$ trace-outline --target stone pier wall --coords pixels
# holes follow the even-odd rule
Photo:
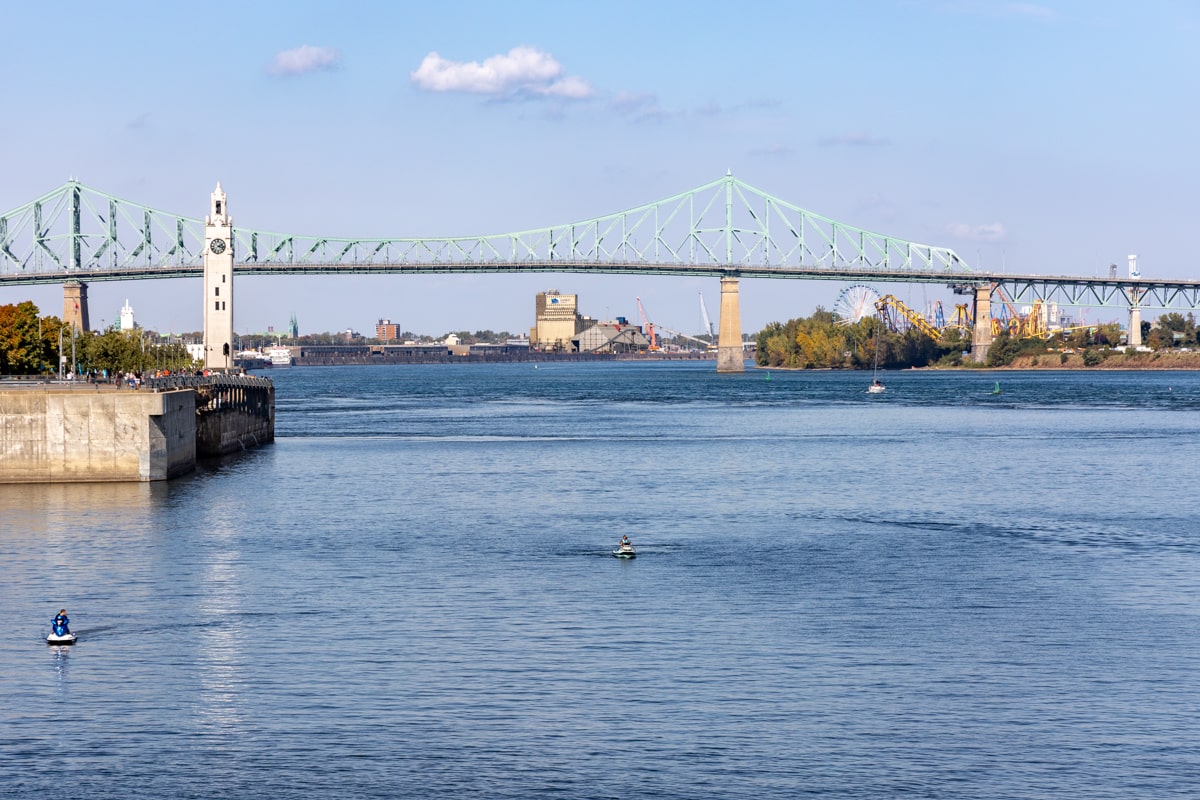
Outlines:
[[[102,384],[36,383],[6,382],[0,385],[0,483],[110,482],[167,480],[194,470],[198,458],[237,452],[274,441],[274,386],[268,379],[219,375],[210,377],[150,379],[137,390]]]
[[[136,391],[108,385],[37,384],[26,386],[0,388],[0,483],[34,483],[168,480],[196,468],[196,413],[195,392],[187,390],[160,392]]]

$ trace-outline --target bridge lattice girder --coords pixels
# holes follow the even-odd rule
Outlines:
[[[994,276],[991,281],[1015,303],[1033,305],[1039,302],[1078,307],[1114,307],[1173,308],[1200,309],[1200,281],[1154,281],[1143,279],[1083,279],[1066,277]]]
[[[234,228],[235,274],[282,275],[325,274],[400,274],[518,272],[642,274],[946,284],[968,292],[988,283],[1019,303],[1056,302],[1063,306],[1132,307],[1200,310],[1200,281],[1036,276],[973,272],[952,250],[889,237],[819,216],[728,176],[660,201],[594,219],[513,233],[469,237],[360,239],[293,235]],[[164,212],[72,182],[0,216],[0,285],[56,284],[71,279],[90,281],[195,277],[202,275],[203,220]]]
[[[672,197],[596,219],[512,233],[469,237],[361,239],[291,235],[235,227],[234,242],[235,262],[242,267],[310,269],[333,272],[359,267],[451,266],[459,270],[519,271],[523,265],[587,265],[599,272],[646,265],[648,271],[664,271],[674,266],[736,271],[740,267],[775,268],[804,267],[832,270],[853,268],[893,272],[933,272],[970,275],[969,269],[952,250],[889,237],[826,218],[779,199],[729,176]],[[201,267],[205,225],[201,219],[174,215],[127,201],[73,181],[0,217],[0,278],[51,275],[60,280],[74,272],[125,277],[184,274]]]

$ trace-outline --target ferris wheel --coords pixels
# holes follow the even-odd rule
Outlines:
[[[839,324],[848,325],[856,323],[863,319],[876,313],[875,303],[880,299],[880,294],[869,286],[855,284],[844,289],[839,295],[834,305],[834,312]]]

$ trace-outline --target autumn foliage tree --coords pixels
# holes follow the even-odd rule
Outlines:
[[[902,334],[890,332],[878,317],[867,317],[854,324],[840,324],[833,313],[819,307],[811,317],[790,320],[786,323],[771,323],[757,335],[757,363],[761,366],[789,368],[852,369],[871,368],[874,364],[877,338],[880,368],[892,368],[928,365],[943,356],[949,350],[914,328]]]
[[[0,305],[0,374],[17,375],[34,375],[53,370],[57,364],[59,331],[63,328],[63,323],[56,317],[40,318],[37,306],[29,300],[15,305]]]

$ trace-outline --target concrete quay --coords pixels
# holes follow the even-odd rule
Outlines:
[[[67,383],[0,382],[0,483],[139,482],[167,480],[194,471],[198,457],[236,452],[274,440],[274,386],[262,378],[217,376],[207,378],[149,380],[136,390],[107,384]]]

